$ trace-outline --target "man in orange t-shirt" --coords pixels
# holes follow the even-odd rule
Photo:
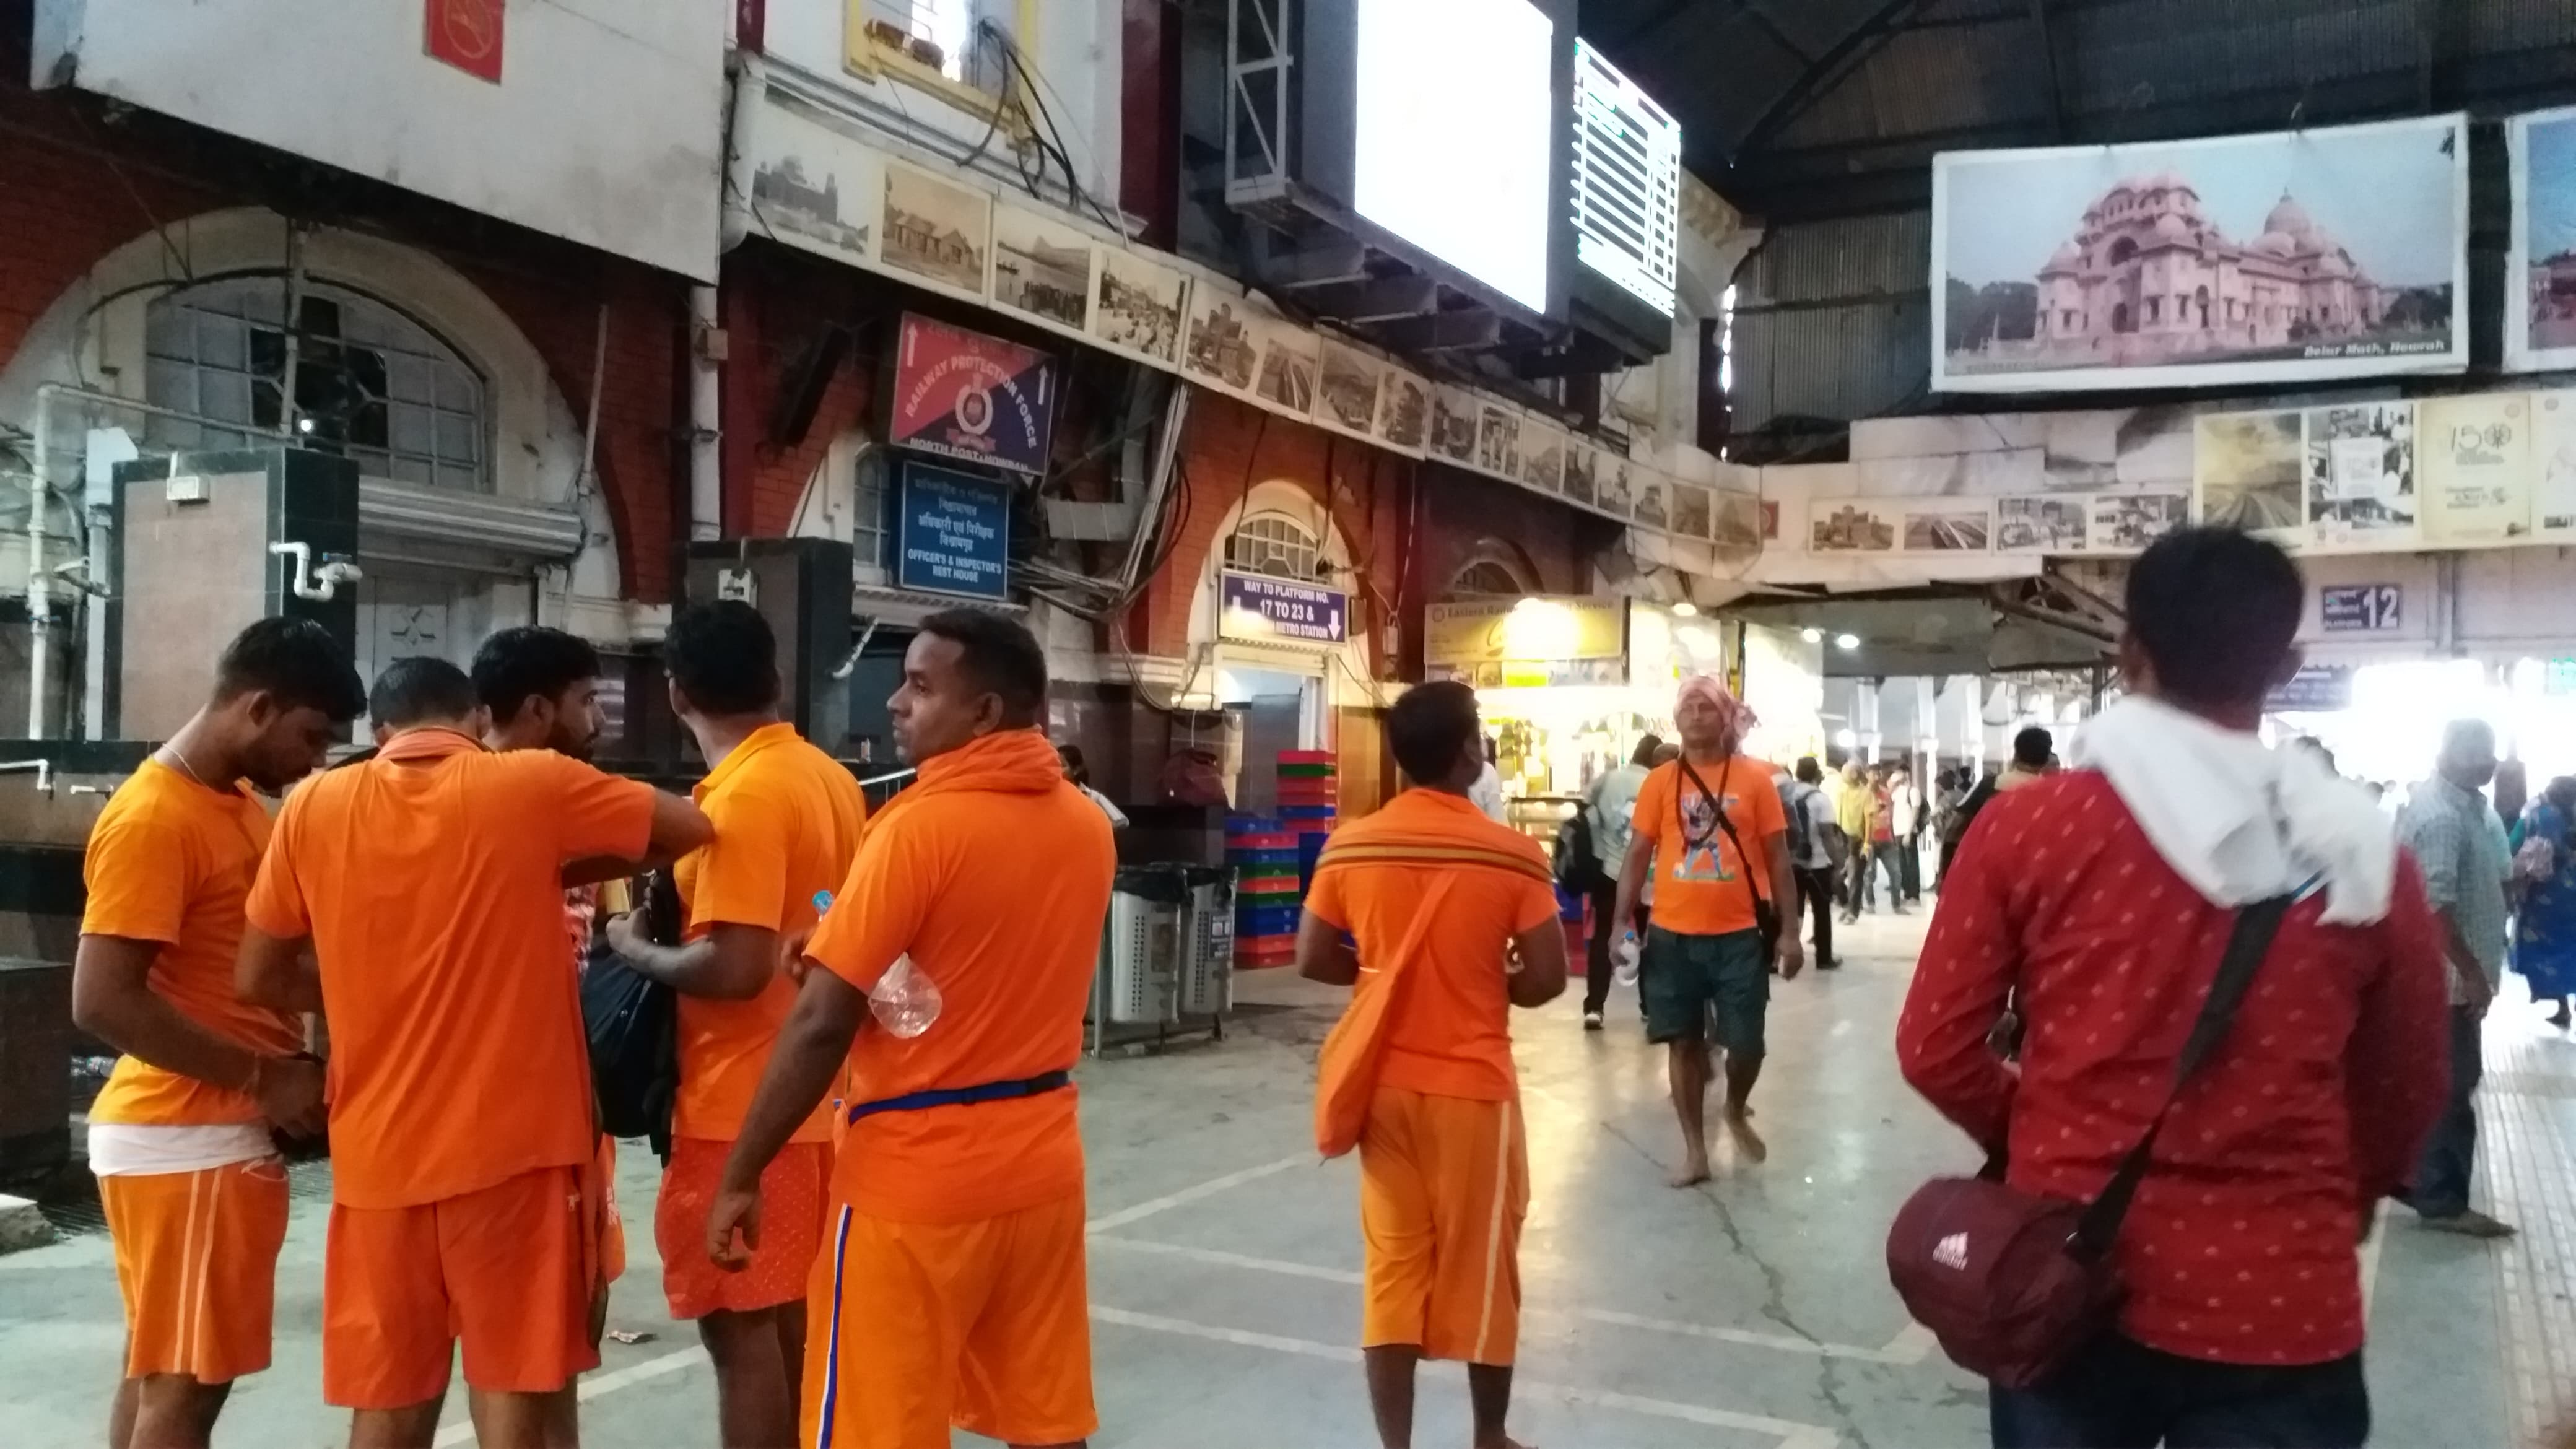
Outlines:
[[[275,795],[314,769],[365,703],[346,650],[317,622],[273,617],[246,628],[221,655],[212,699],[139,767],[106,804],[88,841],[84,872],[87,898],[74,966],[72,1008],[75,1024],[123,1053],[88,1114],[89,1157],[112,1238],[127,1327],[124,1377],[110,1414],[109,1447],[206,1445],[233,1380],[270,1363],[274,1270],[287,1225],[287,1179],[270,1131],[317,1134],[322,1126],[322,1066],[300,1053],[304,1034],[294,1015],[243,1004],[232,989],[245,903],[270,829],[267,813],[244,786]]]
[[[1768,1150],[1750,1123],[1749,1096],[1762,1067],[1770,974],[1792,978],[1804,967],[1799,933],[1780,926],[1797,901],[1786,814],[1773,783],[1774,767],[1738,751],[1754,715],[1716,680],[1700,675],[1682,684],[1675,713],[1683,753],[1650,772],[1638,795],[1613,920],[1625,920],[1652,873],[1655,894],[1639,978],[1650,1041],[1668,1044],[1670,1085],[1685,1149],[1672,1185],[1685,1188],[1710,1178],[1703,1105],[1710,1074],[1709,1021],[1715,1019],[1715,1045],[1725,1051],[1726,1102],[1722,1119],[1743,1158],[1760,1163]]]
[[[469,671],[487,719],[483,743],[494,752],[543,748],[579,760],[590,760],[607,725],[600,697],[602,669],[596,649],[586,640],[557,628],[531,625],[506,628],[487,638],[477,651]],[[622,1276],[626,1259],[625,1231],[615,1192],[615,1138],[600,1133],[594,1180],[602,1197],[602,1290],[595,1312],[604,1317],[606,1286]],[[567,886],[564,895],[564,919],[569,956],[577,976],[585,969],[595,921],[602,908],[623,909],[625,881]]]
[[[848,1064],[848,1133],[837,1155],[825,1250],[813,1267],[800,1443],[819,1449],[947,1449],[952,1425],[1016,1446],[1076,1446],[1097,1427],[1090,1374],[1082,1149],[1072,1082],[1115,865],[1110,823],[1068,779],[1044,734],[1045,656],[1024,626],[995,614],[960,610],[931,616],[907,649],[903,682],[889,703],[896,739],[920,774],[870,821],[847,880],[803,952],[812,965],[729,1160],[708,1225],[708,1253],[730,1267],[759,1251],[765,1229],[764,1172]]]
[[[1519,1318],[1518,1241],[1528,1197],[1527,1155],[1507,1021],[1509,1006],[1538,1007],[1563,993],[1568,968],[1550,867],[1536,841],[1486,818],[1467,795],[1485,765],[1475,694],[1466,684],[1439,681],[1410,688],[1389,711],[1386,733],[1411,786],[1381,810],[1339,829],[1321,857],[1298,933],[1299,970],[1319,982],[1360,985],[1360,994],[1324,1050],[1321,1121],[1333,1113],[1332,1098],[1367,1102],[1359,1131],[1364,1249],[1363,1349],[1374,1418],[1386,1449],[1411,1445],[1417,1363],[1423,1358],[1465,1361],[1478,1449],[1513,1449],[1506,1430]]]
[[[661,648],[672,706],[710,765],[694,796],[717,830],[715,840],[680,861],[674,872],[685,915],[685,945],[659,946],[635,914],[607,923],[609,945],[636,970],[677,990],[679,1078],[671,1154],[658,1197],[654,1226],[673,1318],[695,1321],[716,1369],[721,1440],[732,1447],[787,1444],[795,1435],[805,1331],[802,1308],[806,1280],[820,1248],[832,1156],[828,1115],[818,1106],[763,1172],[764,1235],[740,1272],[721,1272],[705,1253],[707,1214],[723,1167],[797,992],[779,965],[780,941],[805,939],[818,920],[818,904],[846,878],[867,812],[854,775],[780,719],[775,635],[755,608],[739,600],[687,606],[674,617]]]
[[[335,1170],[322,1311],[325,1401],[353,1408],[353,1446],[428,1446],[460,1338],[474,1418],[485,1444],[570,1446],[577,1441],[571,1379],[598,1362],[590,1315],[599,1283],[599,1204],[587,1181],[596,1141],[576,980],[563,966],[562,890],[568,866],[595,877],[632,872],[639,859],[696,849],[712,832],[696,806],[549,751],[488,752],[479,744],[485,721],[470,680],[450,663],[421,656],[394,661],[376,681],[368,706],[382,742],[372,759],[323,774],[288,800],[250,896],[237,982],[247,1000],[324,1011],[332,1032],[328,1095]]]

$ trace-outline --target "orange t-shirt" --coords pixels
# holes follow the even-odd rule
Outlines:
[[[1318,872],[1304,908],[1354,937],[1361,962],[1384,961],[1413,933],[1421,904],[1438,876],[1454,876],[1395,998],[1377,1076],[1378,1084],[1434,1095],[1488,1101],[1513,1101],[1518,1089],[1509,1033],[1505,946],[1512,937],[1541,925],[1559,911],[1553,891],[1544,878],[1547,860],[1537,841],[1488,819],[1464,797],[1418,788],[1407,790],[1374,814],[1340,827],[1336,845],[1360,844],[1379,833],[1453,832],[1477,845],[1526,856],[1542,873],[1533,878],[1490,867],[1358,862]]]
[[[866,814],[864,795],[850,772],[783,722],[764,726],[743,740],[695,787],[694,796],[717,830],[712,842],[678,861],[675,876],[693,938],[722,923],[762,928],[790,937],[809,931],[819,918],[814,896],[837,889],[848,874]],[[794,984],[780,972],[758,997],[740,1001],[678,996],[679,1086],[672,1131],[680,1137],[729,1141],[738,1133],[797,993]],[[793,1141],[823,1141],[829,1138],[829,1111],[820,1105]]]
[[[442,728],[400,733],[369,762],[324,772],[288,798],[248,903],[248,923],[276,939],[311,937],[332,1040],[328,1082],[336,1203],[363,1210],[419,1205],[486,1188],[528,1171],[589,1162],[596,1142],[576,973],[564,969],[563,865],[588,856],[640,857],[649,843],[653,791],[548,750],[489,753],[468,737]]]
[[[942,1013],[922,1036],[901,1040],[870,1018],[863,1023],[850,1054],[853,1105],[922,1091],[1027,1079],[1076,1064],[1115,866],[1111,827],[1103,813],[1063,777],[1052,747],[1034,730],[999,731],[921,764],[919,782],[871,822],[848,877],[807,948],[809,957],[864,991],[902,954],[942,993]],[[1082,1190],[1084,1165],[1071,1089],[1021,1099],[873,1114],[852,1125],[837,1158],[834,1195],[873,1217],[953,1224],[1013,1212]],[[1002,788],[928,786],[992,772]]]
[[[262,1054],[286,1055],[302,1048],[302,1034],[294,1016],[246,1004],[236,994],[234,981],[245,903],[270,832],[269,817],[257,801],[240,790],[213,790],[149,758],[106,804],[90,835],[83,869],[87,893],[81,933],[161,943],[147,985],[187,1019],[228,1040]],[[260,1120],[259,1108],[248,1095],[157,1067],[122,1055],[87,1115],[92,1122],[159,1126],[229,1125]]]
[[[1769,764],[1739,753],[1720,767],[1693,766],[1706,786],[1723,797],[1727,819],[1746,847],[1763,854],[1750,871],[1700,789],[1682,778],[1679,760],[1655,767],[1641,786],[1632,815],[1632,830],[1651,833],[1654,844],[1652,925],[1675,932],[1696,935],[1719,935],[1756,928],[1755,895],[1769,896],[1768,856],[1761,843],[1786,832],[1788,825]]]

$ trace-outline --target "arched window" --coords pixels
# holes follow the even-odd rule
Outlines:
[[[357,460],[361,473],[413,484],[488,492],[490,416],[484,379],[454,348],[397,309],[357,292],[310,282],[301,297],[295,349],[295,414],[300,444]],[[251,429],[274,430],[282,424],[287,351],[283,280],[247,277],[189,288],[152,301],[146,315],[147,400],[153,405]],[[151,428],[154,441],[173,448],[240,441],[223,431],[159,418]]]
[[[1458,598],[1489,597],[1521,597],[1526,591],[1508,567],[1496,560],[1486,559],[1471,563],[1459,572],[1450,585],[1449,595]]]
[[[1320,540],[1295,518],[1280,512],[1262,512],[1246,517],[1226,539],[1224,558],[1228,569],[1300,580],[1317,580],[1320,576]]]

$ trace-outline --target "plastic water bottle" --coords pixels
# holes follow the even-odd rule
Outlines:
[[[1626,986],[1635,984],[1639,974],[1642,951],[1641,945],[1633,933],[1628,933],[1614,946],[1612,954],[1615,967],[1615,979],[1618,985]]]
[[[943,1006],[943,998],[935,983],[905,956],[899,956],[869,992],[869,1005],[878,1022],[899,1039],[918,1038],[936,1022]]]
[[[919,1037],[939,1018],[944,1002],[939,989],[927,974],[914,966],[907,954],[898,957],[868,993],[870,1009],[877,1021],[897,1038],[908,1039]],[[830,910],[833,898],[829,891],[818,891],[813,899],[819,917]]]

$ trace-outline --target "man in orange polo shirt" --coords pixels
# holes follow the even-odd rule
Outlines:
[[[811,968],[730,1157],[708,1226],[710,1256],[736,1267],[764,1241],[763,1171],[807,1121],[846,1063],[852,1079],[848,1132],[837,1157],[826,1243],[809,1285],[808,1355],[799,1443],[818,1449],[947,1449],[952,1425],[1016,1446],[1078,1446],[1096,1427],[1090,1374],[1082,1149],[1071,1082],[1115,866],[1109,822],[1068,780],[1044,733],[1044,654],[1025,627],[995,614],[959,610],[926,619],[906,653],[903,683],[890,701],[894,735],[920,774],[871,820],[847,880],[804,951]]]
[[[686,915],[684,946],[656,945],[637,915],[618,916],[606,925],[610,946],[635,969],[678,991],[679,1079],[671,1155],[658,1197],[654,1226],[673,1318],[696,1321],[717,1372],[721,1442],[739,1449],[785,1444],[794,1439],[805,1333],[801,1304],[826,1217],[831,1155],[829,1117],[818,1105],[761,1175],[764,1238],[740,1272],[720,1272],[705,1252],[707,1213],[726,1159],[797,993],[779,964],[779,942],[806,938],[818,919],[817,899],[839,888],[856,853],[866,805],[854,775],[780,719],[774,632],[754,607],[738,600],[692,605],[675,615],[662,647],[673,711],[693,735],[709,768],[694,797],[716,827],[716,839],[680,861],[674,873]]]
[[[321,1130],[322,1066],[299,1054],[304,1036],[296,1016],[241,1003],[232,988],[245,904],[271,824],[249,789],[277,794],[315,768],[365,702],[347,653],[319,623],[277,617],[250,625],[223,652],[212,698],[117,790],[92,828],[84,868],[87,899],[74,966],[72,1008],[75,1024],[123,1053],[88,1114],[88,1151],[111,1234],[128,1329],[124,1378],[111,1409],[109,1448],[206,1445],[233,1380],[270,1363],[274,1269],[287,1225],[287,1181],[270,1129],[307,1134]]]
[[[1760,1163],[1768,1150],[1750,1124],[1749,1096],[1763,1064],[1770,973],[1791,979],[1804,967],[1798,931],[1779,927],[1797,900],[1785,815],[1769,764],[1740,753],[1741,740],[1755,721],[1751,711],[1715,680],[1701,675],[1682,684],[1674,715],[1683,746],[1679,757],[1652,770],[1638,795],[1613,920],[1626,920],[1651,874],[1655,892],[1639,980],[1651,1042],[1668,1044],[1670,1087],[1683,1138],[1683,1161],[1671,1184],[1685,1188],[1710,1178],[1704,1118],[1711,1049],[1709,1021],[1715,1020],[1715,1046],[1725,1050],[1725,1123],[1742,1157]]]
[[[359,1449],[425,1449],[432,1439],[458,1341],[481,1444],[567,1448],[577,1442],[571,1379],[598,1361],[589,1321],[598,1281],[598,1205],[585,1185],[596,1142],[576,981],[563,965],[562,887],[568,868],[601,876],[701,846],[712,832],[696,806],[547,750],[489,754],[478,741],[486,722],[468,677],[442,660],[409,657],[386,668],[368,702],[383,741],[373,759],[323,774],[288,800],[251,893],[237,981],[244,998],[277,1007],[323,1010],[333,1034],[328,1074],[335,1191],[325,1264],[322,1385],[327,1402],[355,1409],[350,1442]]]
[[[1519,1318],[1518,1240],[1529,1194],[1526,1149],[1507,1019],[1510,1006],[1539,1007],[1563,993],[1568,968],[1550,867],[1536,841],[1485,818],[1467,795],[1485,765],[1475,693],[1463,683],[1435,682],[1410,688],[1388,712],[1387,738],[1410,787],[1377,813],[1343,826],[1322,853],[1298,932],[1298,967],[1310,979],[1360,988],[1323,1051],[1317,1115],[1319,1149],[1331,1157],[1358,1145],[1362,1167],[1361,1219],[1365,1243],[1363,1349],[1373,1413],[1384,1449],[1409,1449],[1417,1367],[1422,1357],[1466,1362],[1476,1449],[1517,1449],[1505,1433]]]
[[[580,760],[590,760],[607,723],[600,699],[602,669],[598,653],[588,641],[557,628],[529,625],[498,630],[478,648],[469,672],[487,719],[483,743],[494,752],[542,748]],[[564,891],[564,922],[570,960],[577,975],[584,971],[599,910],[624,908],[625,881],[570,885]],[[605,1314],[605,1284],[622,1277],[626,1261],[625,1232],[615,1193],[615,1139],[601,1132],[594,1180],[601,1194],[603,1291],[596,1312]]]

